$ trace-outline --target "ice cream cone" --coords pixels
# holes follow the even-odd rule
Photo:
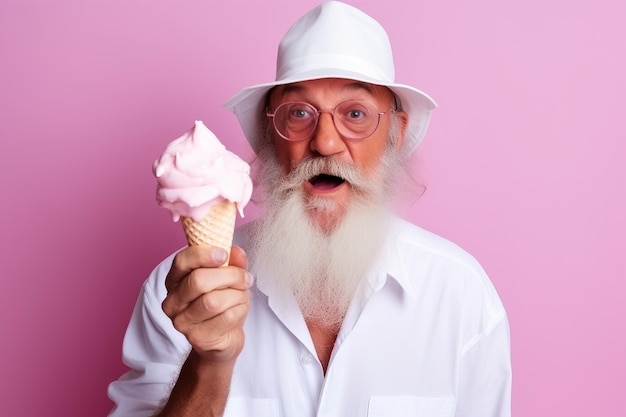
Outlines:
[[[201,222],[195,222],[191,217],[182,216],[181,221],[186,238],[190,246],[195,245],[206,245],[219,247],[224,249],[229,254],[231,249],[237,210],[235,203],[226,200],[218,204],[213,205],[208,213]]]
[[[193,127],[182,136],[169,143],[163,153],[153,164],[153,172],[157,180],[156,198],[159,205],[169,210],[173,221],[181,221],[189,246],[208,245],[220,247],[230,253],[237,211],[243,216],[243,209],[250,200],[253,185],[250,176],[250,166],[235,154],[229,151],[209,129],[200,121],[196,121]],[[204,218],[198,222],[193,220],[199,218]]]

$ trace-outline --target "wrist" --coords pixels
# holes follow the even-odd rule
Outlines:
[[[189,354],[183,368],[184,370],[193,375],[193,378],[200,382],[204,380],[209,380],[213,381],[226,377],[229,381],[234,369],[236,358],[223,359],[207,358],[192,349]]]

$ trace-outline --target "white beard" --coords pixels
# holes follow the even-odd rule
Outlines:
[[[264,280],[272,280],[272,288],[293,293],[305,319],[328,328],[338,330],[353,298],[357,286],[370,270],[380,253],[390,215],[386,208],[390,195],[391,172],[398,173],[399,156],[390,151],[385,157],[378,172],[366,179],[361,177],[356,169],[352,167],[352,173],[341,172],[343,178],[349,177],[352,190],[349,206],[344,212],[331,201],[322,197],[313,200],[303,192],[302,179],[285,178],[274,157],[265,156],[261,177],[268,196],[265,200],[266,210],[253,233],[253,246],[250,251],[251,269],[260,285]],[[312,220],[311,211],[325,212],[329,215],[341,211],[341,219],[332,231],[324,231]],[[312,176],[311,169],[307,169],[300,176],[308,179]],[[328,167],[323,172],[333,171],[334,175],[340,174]]]

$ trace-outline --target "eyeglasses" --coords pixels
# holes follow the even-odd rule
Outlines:
[[[381,115],[395,110],[391,109],[387,112],[380,112],[373,103],[359,100],[351,100],[340,103],[333,109],[316,109],[313,105],[303,102],[286,102],[279,105],[273,113],[267,111],[266,116],[273,119],[273,127],[282,138],[289,141],[303,141],[311,138],[318,124],[321,113],[330,113],[335,127],[338,133],[345,138],[351,140],[360,140],[371,136],[376,130],[379,124]]]

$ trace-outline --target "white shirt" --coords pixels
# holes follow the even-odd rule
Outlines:
[[[449,417],[510,417],[511,371],[509,329],[505,311],[492,284],[476,260],[454,244],[397,218],[390,229],[390,238],[376,267],[360,287],[339,334],[325,376],[317,357],[309,332],[293,298],[278,294],[268,285],[253,288],[250,312],[245,323],[246,344],[236,363],[225,417],[358,417]],[[174,329],[170,320],[162,311],[161,304],[166,295],[164,280],[173,259],[173,254],[156,267],[144,285],[125,336],[123,348],[123,360],[132,370],[110,385],[109,396],[118,404],[110,416],[150,416],[167,397],[190,347],[184,336]]]

